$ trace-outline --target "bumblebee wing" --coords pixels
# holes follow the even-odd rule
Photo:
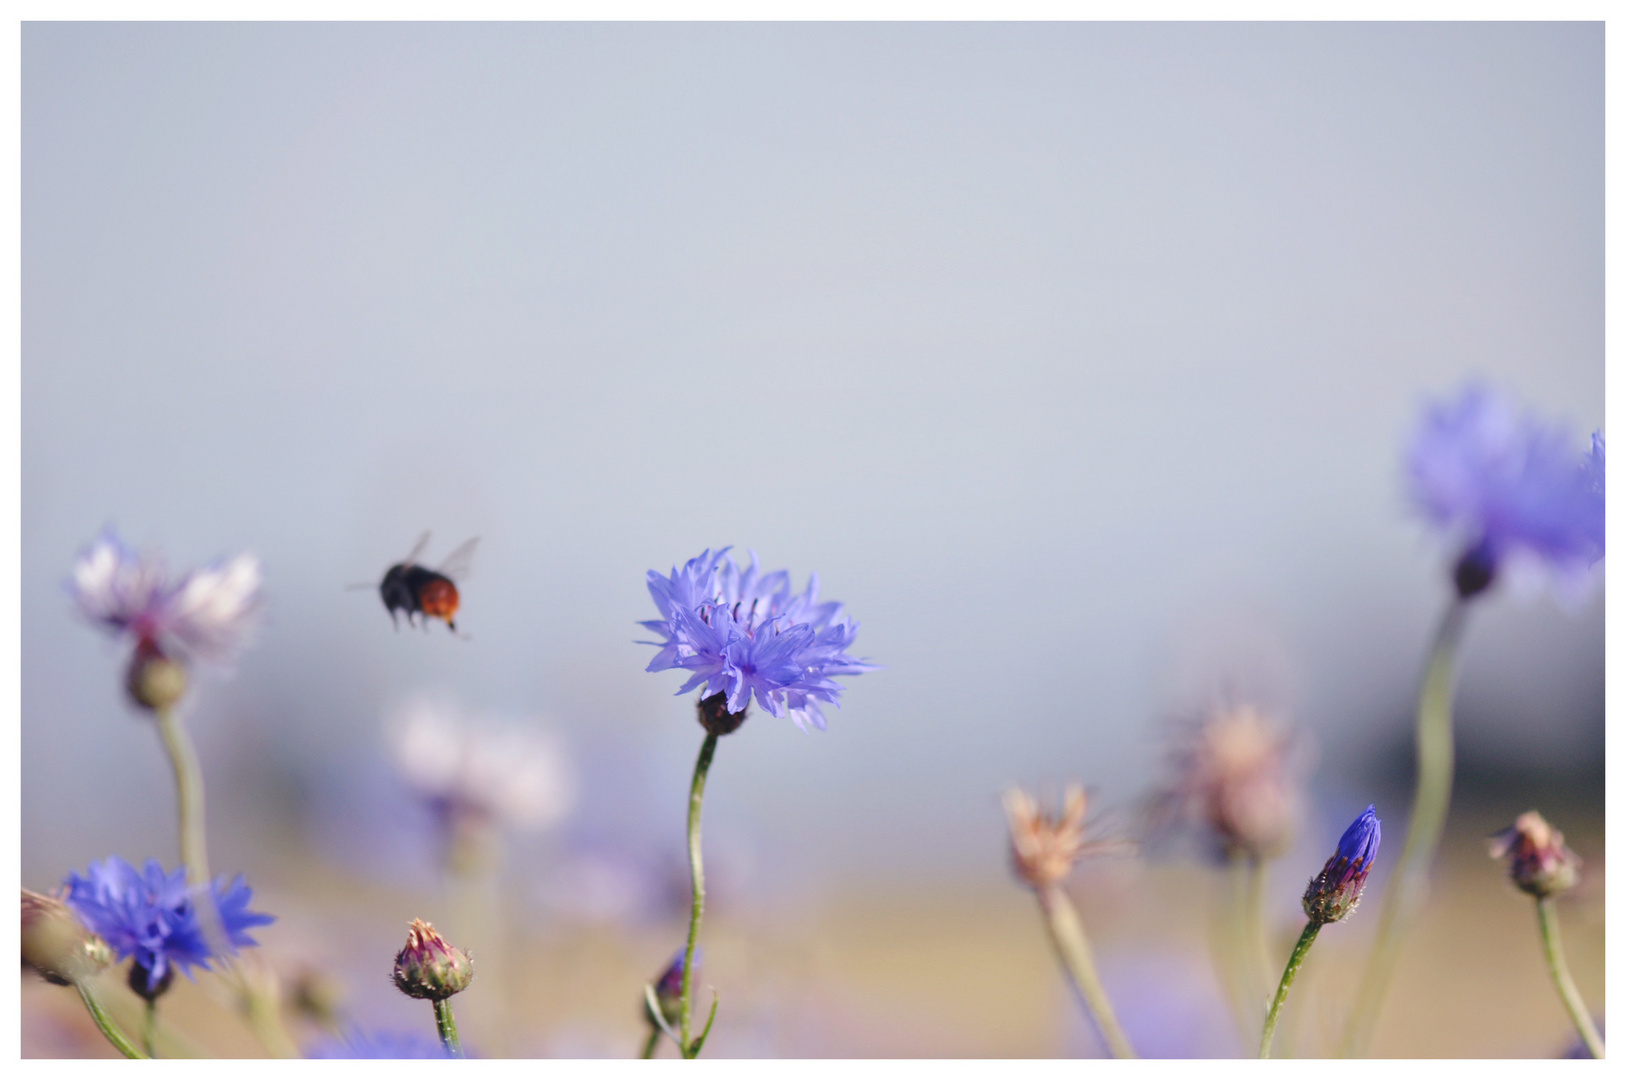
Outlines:
[[[426,530],[421,536],[409,554],[401,561],[401,565],[408,566],[417,565],[419,559],[428,545],[432,533]]]
[[[475,537],[468,540],[453,550],[439,566],[436,571],[451,579],[454,583],[466,579],[470,572],[473,554],[480,538]]]

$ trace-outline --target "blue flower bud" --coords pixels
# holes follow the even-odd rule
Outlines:
[[[1381,843],[1381,824],[1370,804],[1342,835],[1337,850],[1320,872],[1309,884],[1303,898],[1304,911],[1313,923],[1324,924],[1340,921],[1349,915],[1357,905]]]

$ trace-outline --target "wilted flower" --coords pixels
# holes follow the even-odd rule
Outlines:
[[[159,861],[150,858],[140,872],[116,855],[98,864],[91,864],[85,877],[73,872],[66,881],[68,905],[116,951],[118,958],[135,957],[129,978],[132,989],[149,1000],[166,991],[177,967],[191,979],[193,966],[209,968],[211,959],[219,955],[206,938],[183,867],[166,875]],[[216,905],[226,953],[235,953],[238,947],[258,944],[246,930],[275,921],[272,916],[247,910],[252,892],[240,874],[228,884],[223,876],[210,885],[210,900]]]
[[[409,925],[409,934],[405,945],[395,958],[393,978],[400,991],[411,997],[439,1001],[460,992],[468,986],[473,977],[473,964],[467,953],[451,945],[435,931],[432,925],[420,919],[414,919]]]
[[[640,623],[663,639],[648,643],[661,649],[645,670],[653,672],[679,667],[692,673],[677,693],[681,695],[704,685],[703,700],[723,695],[712,712],[725,711],[738,719],[717,725],[732,730],[742,720],[753,694],[761,707],[776,718],[788,715],[800,726],[826,727],[819,702],[837,704],[841,689],[833,677],[873,671],[874,666],[846,655],[858,629],[837,601],[820,602],[818,576],[813,574],[803,592],[793,594],[788,570],[761,574],[755,555],[743,571],[724,550],[708,550],[666,576],[649,570],[648,588],[662,618]]]
[[[48,981],[61,985],[68,985],[98,973],[113,961],[113,953],[105,941],[82,923],[58,896],[44,895],[21,889],[21,954],[23,963],[33,968]]]
[[[1533,810],[1519,816],[1512,826],[1490,839],[1489,848],[1492,858],[1509,857],[1509,877],[1518,888],[1538,898],[1544,898],[1572,888],[1576,883],[1582,861],[1566,846],[1562,832],[1555,829],[1537,812]]]
[[[1601,432],[1593,436],[1590,453],[1577,457],[1565,432],[1528,413],[1521,415],[1510,400],[1480,385],[1470,384],[1453,400],[1432,404],[1406,455],[1413,501],[1434,523],[1453,534],[1464,547],[1454,573],[1459,594],[1467,598],[1488,587],[1508,560],[1543,567],[1572,590],[1585,584],[1591,567],[1604,556],[1604,444]]]
[[[1109,842],[1089,842],[1084,824],[1087,802],[1085,791],[1080,785],[1072,784],[1066,789],[1062,814],[1052,817],[1042,813],[1035,799],[1018,788],[1008,789],[1003,798],[1011,840],[1013,868],[1018,877],[1035,889],[1043,889],[1064,879],[1084,854],[1121,849],[1123,845]]]
[[[418,1033],[391,1032],[381,1031],[369,1033],[358,1030],[350,1032],[343,1040],[325,1040],[310,1048],[306,1055],[313,1059],[417,1059],[446,1058],[450,1056],[440,1040]]]
[[[1292,736],[1275,728],[1258,708],[1246,705],[1213,709],[1200,723],[1193,724],[1177,743],[1171,756],[1175,777],[1170,789],[1161,797],[1160,812],[1202,823],[1218,842],[1224,853],[1266,858],[1279,854],[1290,838],[1299,802],[1288,770]]]
[[[420,696],[408,702],[387,727],[386,732],[395,766],[409,787],[426,802],[454,842],[497,827],[532,831],[560,820],[570,808],[576,793],[564,753],[555,740],[540,731],[484,724],[464,716],[452,703]]]
[[[1381,824],[1370,804],[1341,835],[1336,851],[1316,877],[1311,880],[1303,897],[1304,911],[1311,921],[1322,924],[1340,921],[1356,908],[1381,843]]]

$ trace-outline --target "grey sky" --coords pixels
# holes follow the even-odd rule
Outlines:
[[[72,618],[59,585],[75,552],[106,521],[183,565],[249,547],[264,558],[273,620],[230,682],[206,685],[193,718],[212,763],[249,762],[299,783],[375,756],[382,710],[423,685],[449,687],[473,708],[547,718],[593,763],[582,811],[614,821],[669,814],[673,837],[698,733],[674,674],[645,675],[643,572],[728,543],[822,582],[864,624],[856,649],[887,669],[855,679],[825,735],[759,716],[720,749],[710,818],[808,857],[999,868],[997,791],[1007,783],[1083,779],[1126,806],[1152,775],[1162,719],[1226,683],[1269,695],[1316,734],[1324,790],[1346,790],[1373,749],[1403,729],[1441,589],[1441,556],[1403,504],[1398,452],[1420,402],[1478,373],[1583,432],[1603,422],[1603,33],[1600,25],[27,25],[23,31],[23,850],[25,871],[51,876],[115,849],[134,859],[171,849],[163,759],[117,697],[118,654]],[[1462,742],[1479,752],[1560,764],[1602,748],[1602,602],[1573,614],[1494,598],[1475,620],[1464,673]],[[392,633],[377,598],[342,586],[374,579],[430,527],[433,557],[473,534],[484,537],[461,621],[474,640]]]

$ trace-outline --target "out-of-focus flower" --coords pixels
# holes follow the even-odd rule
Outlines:
[[[1509,878],[1521,890],[1539,899],[1569,890],[1577,883],[1582,860],[1566,846],[1562,832],[1555,829],[1537,812],[1533,810],[1519,816],[1512,826],[1491,838],[1489,848],[1492,858],[1509,858]]]
[[[113,961],[113,952],[102,938],[83,924],[59,897],[21,889],[21,961],[52,983],[68,985],[97,974]]]
[[[1066,789],[1062,812],[1057,816],[1044,815],[1035,799],[1018,788],[1010,788],[1003,797],[1011,841],[1013,869],[1018,877],[1033,888],[1041,890],[1064,879],[1080,858],[1087,854],[1122,849],[1125,845],[1113,842],[1090,842],[1085,824],[1087,797],[1081,785],[1073,784]]]
[[[358,1030],[350,1032],[343,1040],[323,1040],[307,1050],[307,1057],[314,1059],[408,1059],[445,1058],[449,1056],[443,1044],[437,1039],[417,1033],[378,1031],[369,1033]]]
[[[454,843],[497,828],[536,830],[557,822],[567,813],[575,798],[575,784],[564,752],[555,740],[543,732],[485,723],[465,716],[453,703],[422,696],[412,699],[386,724],[386,736],[395,766],[407,785],[429,806]]]
[[[684,970],[684,949],[680,948],[654,984],[655,997],[666,1025],[675,1029],[680,1022],[682,981]],[[653,1027],[661,1026],[650,1011],[646,998],[644,1005],[645,1020]],[[701,962],[701,951],[697,947],[695,956],[697,971]]]
[[[409,925],[409,934],[405,945],[395,958],[393,978],[401,992],[411,997],[438,1001],[459,993],[468,986],[474,973],[471,959],[466,952],[451,945],[435,931],[432,925],[420,919],[414,919]]]
[[[1343,833],[1336,851],[1316,877],[1311,880],[1303,897],[1304,912],[1314,922],[1325,924],[1342,920],[1355,910],[1381,843],[1381,824],[1370,804]]]
[[[68,905],[114,949],[119,959],[134,957],[129,981],[133,990],[150,1000],[167,990],[177,967],[191,979],[193,966],[208,968],[216,955],[207,939],[182,867],[167,875],[157,859],[150,859],[140,871],[115,855],[98,864],[92,863],[84,877],[74,872],[66,879]],[[241,874],[228,883],[223,876],[210,884],[210,899],[216,906],[227,952],[235,953],[238,947],[258,944],[246,931],[273,922],[275,917],[247,910],[252,894]]]
[[[66,587],[84,617],[113,633],[148,641],[162,648],[176,647],[201,659],[228,663],[252,633],[262,609],[260,564],[249,552],[195,569],[172,582],[160,557],[136,553],[109,527],[77,559]]]
[[[1454,400],[1433,403],[1427,410],[1406,456],[1412,499],[1424,514],[1463,545],[1454,576],[1459,593],[1466,598],[1486,589],[1507,563],[1544,568],[1568,591],[1579,591],[1590,579],[1590,568],[1604,556],[1604,444],[1601,432],[1593,436],[1590,453],[1577,457],[1564,430],[1527,413],[1521,414],[1510,400],[1481,385],[1468,384]]]
[[[645,670],[653,672],[679,667],[692,673],[677,693],[681,695],[704,685],[703,700],[723,695],[712,711],[737,718],[708,725],[733,730],[742,719],[752,697],[773,717],[789,716],[800,726],[826,727],[820,703],[838,704],[841,688],[833,678],[876,670],[875,666],[847,655],[858,629],[837,601],[819,601],[818,575],[812,575],[802,593],[793,593],[788,570],[762,574],[755,555],[743,571],[724,550],[706,551],[666,577],[651,569],[647,585],[661,618],[640,623],[662,639],[648,643],[660,650]]]
[[[1156,812],[1160,817],[1180,817],[1203,825],[1227,856],[1240,854],[1262,859],[1276,856],[1287,846],[1297,814],[1298,798],[1288,767],[1293,736],[1274,727],[1259,708],[1244,705],[1216,708],[1180,736],[1170,756],[1175,779],[1159,800]]]

